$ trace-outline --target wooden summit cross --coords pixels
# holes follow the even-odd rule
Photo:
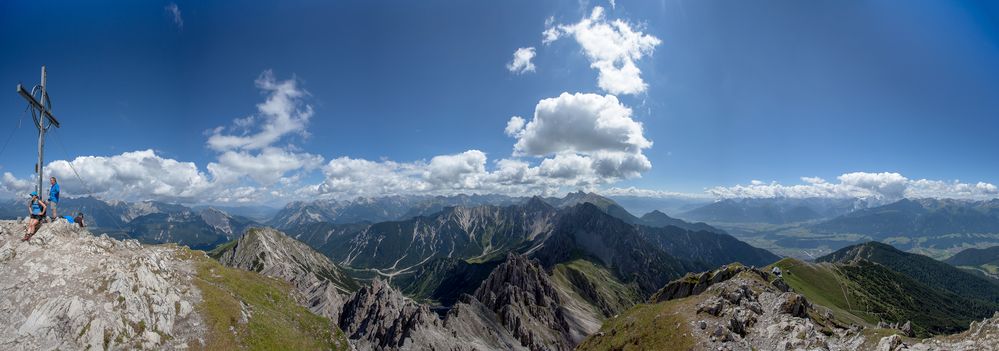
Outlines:
[[[46,69],[43,64],[41,71],[41,80],[40,84],[33,87],[30,93],[23,88],[21,84],[17,84],[17,91],[29,104],[35,125],[38,130],[38,162],[35,168],[37,175],[37,186],[36,190],[40,199],[42,196],[43,174],[43,152],[45,131],[53,125],[58,128],[60,125],[58,121],[51,112],[52,108],[46,89]]]

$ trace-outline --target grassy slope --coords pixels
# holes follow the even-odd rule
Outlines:
[[[675,311],[688,311],[694,309],[695,299],[688,298],[653,304],[640,304],[630,309],[617,318],[609,319],[601,328],[599,332],[586,338],[576,349],[581,351],[590,350],[656,350],[660,349],[681,350],[692,349],[696,343],[688,326],[686,317]]]
[[[901,322],[911,320],[917,333],[924,336],[934,334],[956,332],[966,327],[970,321],[978,318],[975,311],[977,306],[972,302],[944,291],[928,287],[903,275],[876,264],[867,263],[856,265],[810,264],[793,259],[784,259],[775,264],[785,271],[784,278],[792,288],[806,296],[812,302],[830,309],[840,324],[851,323],[873,325],[882,320],[889,322]]]
[[[208,327],[205,350],[234,350],[238,349],[261,350],[292,349],[302,350],[315,349],[349,350],[345,335],[327,319],[313,314],[299,305],[291,296],[291,288],[287,283],[246,271],[226,267],[196,251],[188,251],[186,259],[192,259],[197,268],[196,286],[201,290],[203,300],[196,308],[205,317]],[[244,308],[250,310],[250,316],[244,324],[240,322]],[[241,306],[241,302],[248,307]]]
[[[791,258],[786,258],[773,264],[780,267],[785,272],[784,279],[795,291],[804,295],[810,301],[830,309],[836,319],[841,322],[865,325],[871,324],[876,325],[879,320],[876,316],[854,308],[850,301],[848,291],[854,290],[853,286],[839,274],[832,265],[811,264]]]
[[[556,265],[552,273],[552,281],[563,288],[580,301],[584,301],[594,307],[594,309],[605,317],[609,317],[619,313],[642,301],[643,299],[636,284],[624,284],[614,277],[613,273],[599,265],[583,259],[578,259]]]

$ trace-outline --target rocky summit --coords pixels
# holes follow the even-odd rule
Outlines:
[[[249,271],[225,267],[210,258],[203,252],[172,244],[160,245],[144,245],[135,240],[118,241],[103,234],[98,236],[64,221],[46,223],[28,242],[21,241],[26,225],[19,221],[0,221],[0,350],[125,350],[142,349],[161,350],[296,349],[327,349],[342,350],[349,347],[347,340],[331,320],[312,313],[304,307],[289,284]]]
[[[144,246],[133,240],[119,241],[103,236],[94,236],[85,230],[63,221],[46,224],[26,243],[20,240],[25,231],[25,224],[13,221],[1,221],[0,226],[0,349],[10,350],[137,349],[182,349],[205,340],[205,320],[193,307],[201,298],[199,290],[194,287],[195,265],[183,258],[183,250],[173,246]]]

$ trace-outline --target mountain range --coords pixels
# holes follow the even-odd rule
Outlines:
[[[642,294],[649,294],[666,282],[689,271],[737,261],[760,266],[776,261],[778,257],[764,250],[754,248],[710,226],[673,220],[666,222],[701,229],[696,231],[667,224],[657,227],[643,225],[640,218],[625,216],[626,212],[610,200],[591,194],[580,194],[586,201],[570,198],[560,202],[534,197],[524,203],[505,206],[450,207],[429,216],[418,216],[407,220],[365,224],[315,223],[288,229],[289,235],[306,243],[351,270],[359,278],[381,277],[420,297],[446,304],[454,300],[459,292],[468,292],[484,278],[485,271],[511,252],[535,258],[550,271],[560,264],[581,260],[608,270],[624,285],[635,283]],[[556,208],[550,202],[564,207]]]
[[[975,323],[997,311],[998,284],[936,260],[875,242],[846,247],[811,263],[777,256],[751,246],[707,224],[676,223],[676,219],[655,213],[636,217],[609,210],[617,204],[583,193],[584,201],[557,201],[536,197],[512,204],[444,207],[440,212],[394,221],[339,224],[320,222],[297,226],[312,230],[297,234],[253,226],[207,255],[170,245],[143,246],[137,242],[95,237],[65,223],[46,224],[36,243],[15,245],[9,232],[0,237],[0,260],[49,259],[49,253],[79,245],[106,245],[168,251],[174,265],[196,267],[197,277],[187,291],[200,291],[200,296],[185,294],[208,327],[237,332],[207,332],[206,343],[218,346],[219,340],[252,348],[278,345],[264,331],[279,323],[298,335],[297,345],[321,343],[334,350],[349,346],[361,350],[425,349],[430,350],[596,350],[663,345],[699,349],[763,349],[792,348],[877,349],[879,344],[914,346],[957,341],[950,339],[918,339],[968,330],[964,349],[978,344],[995,321]],[[186,324],[158,339],[135,325],[110,330],[121,338],[108,344],[151,347],[188,338],[201,327]],[[72,339],[80,330],[75,327],[30,339],[40,345]],[[127,263],[139,258],[108,256],[124,274],[143,275],[141,266]],[[280,314],[275,303],[302,305],[300,312]],[[71,309],[54,309],[45,315],[57,320]],[[46,270],[60,270],[66,262],[54,260]],[[159,271],[165,280],[178,275],[171,270]],[[23,329],[27,319],[13,319],[12,324]],[[0,275],[17,273],[5,264]],[[781,267],[783,276],[771,274],[771,267]],[[325,332],[314,327],[326,323]]]
[[[144,243],[176,243],[196,249],[209,250],[218,245],[235,239],[247,228],[258,223],[246,217],[232,215],[215,207],[202,207],[195,209],[182,205],[151,201],[130,203],[122,201],[105,201],[92,197],[62,198],[58,208],[60,216],[83,213],[86,225],[96,232],[105,233],[114,238],[123,239],[136,239]],[[0,203],[0,218],[10,219],[23,217],[26,213],[26,202],[12,201]]]
[[[501,205],[517,203],[526,200],[502,195],[468,195],[461,194],[450,196],[421,196],[417,195],[370,198],[361,197],[351,200],[319,200],[290,202],[265,223],[275,228],[284,229],[313,223],[326,222],[337,224],[368,222],[372,223],[406,219],[421,215],[428,215],[441,211],[444,207],[455,206]]]
[[[784,224],[832,218],[868,207],[868,202],[863,200],[847,198],[745,198],[743,199],[724,199],[678,214],[679,217],[687,220],[702,221],[712,223],[751,223]]]
[[[776,199],[726,199],[677,215],[686,220],[702,220],[735,236],[739,239],[783,255],[811,259],[831,252],[843,247],[873,240],[889,243],[904,250],[928,255],[941,260],[969,247],[983,247],[999,245],[999,200],[982,201],[926,198],[922,199],[902,199],[881,205],[858,199]]]

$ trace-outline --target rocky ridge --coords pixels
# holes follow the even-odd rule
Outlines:
[[[821,313],[801,295],[790,291],[783,291],[768,281],[769,275],[759,270],[743,268],[729,277],[707,284],[691,281],[665,289],[656,298],[657,304],[644,305],[606,323],[603,328],[580,345],[580,350],[596,350],[620,347],[623,342],[631,343],[640,347],[651,340],[647,333],[658,328],[660,323],[669,323],[676,334],[672,340],[679,347],[700,350],[855,350],[862,347],[867,339],[858,329],[836,328],[821,317]],[[723,277],[728,274],[718,271],[707,275],[707,282],[711,282],[710,277]],[[701,293],[682,296],[706,286]],[[647,319],[643,312],[650,312],[654,317]],[[699,279],[704,275],[693,275]]]
[[[936,350],[963,351],[988,351],[999,350],[999,311],[991,317],[980,321],[972,322],[968,330],[962,333],[946,336],[940,336],[915,342],[911,342],[899,335],[891,335],[883,338],[879,341],[877,351],[888,351],[911,350],[925,351]]]
[[[366,350],[570,350],[586,336],[599,328],[599,320],[577,306],[552,284],[547,273],[538,263],[520,255],[508,254],[506,260],[495,268],[472,295],[464,294],[442,319],[427,306],[410,299],[381,279],[375,279],[346,298],[341,295],[310,295],[309,306],[338,306],[335,322],[343,330],[353,347]],[[291,282],[299,292],[307,295],[310,287],[332,279],[330,274],[311,274],[319,267],[333,266],[320,255],[303,244],[276,230],[255,228],[248,231],[244,238],[216,254],[224,265],[250,270]],[[323,315],[330,315],[330,309],[313,310]]]
[[[510,254],[505,262],[497,267],[476,291],[474,295],[463,295],[443,319],[437,317],[427,306],[408,299],[383,281],[377,279],[351,296],[343,308],[338,324],[359,349],[385,350],[389,349],[452,350],[571,350],[586,336],[599,328],[599,322],[569,306],[564,296],[556,290],[539,264],[519,255]]]
[[[463,350],[462,345],[456,341],[456,337],[445,329],[441,320],[426,305],[418,304],[408,299],[380,279],[374,279],[370,286],[363,287],[351,296],[344,305],[338,321],[340,328],[345,331],[353,345],[362,350]]]
[[[539,264],[519,255],[509,254],[506,261],[495,269],[476,291],[474,298],[496,314],[501,324],[523,345],[532,350],[550,349],[555,350],[569,350],[586,335],[570,327],[569,311],[562,306],[562,299]]]
[[[310,248],[305,244],[273,229],[267,228],[250,228],[240,239],[230,246],[222,249],[215,253],[220,263],[227,266],[252,271],[291,283],[300,296],[301,303],[315,313],[335,321],[339,318],[340,310],[346,301],[347,295],[358,289],[358,284],[326,257]]]
[[[184,349],[191,345],[197,345],[204,335],[204,320],[193,308],[201,298],[198,290],[192,284],[195,268],[191,262],[180,257],[184,249],[173,246],[144,246],[133,240],[118,241],[103,235],[99,237],[63,221],[45,224],[29,242],[20,241],[25,229],[24,223],[0,220],[0,349],[11,350],[66,349]]]

